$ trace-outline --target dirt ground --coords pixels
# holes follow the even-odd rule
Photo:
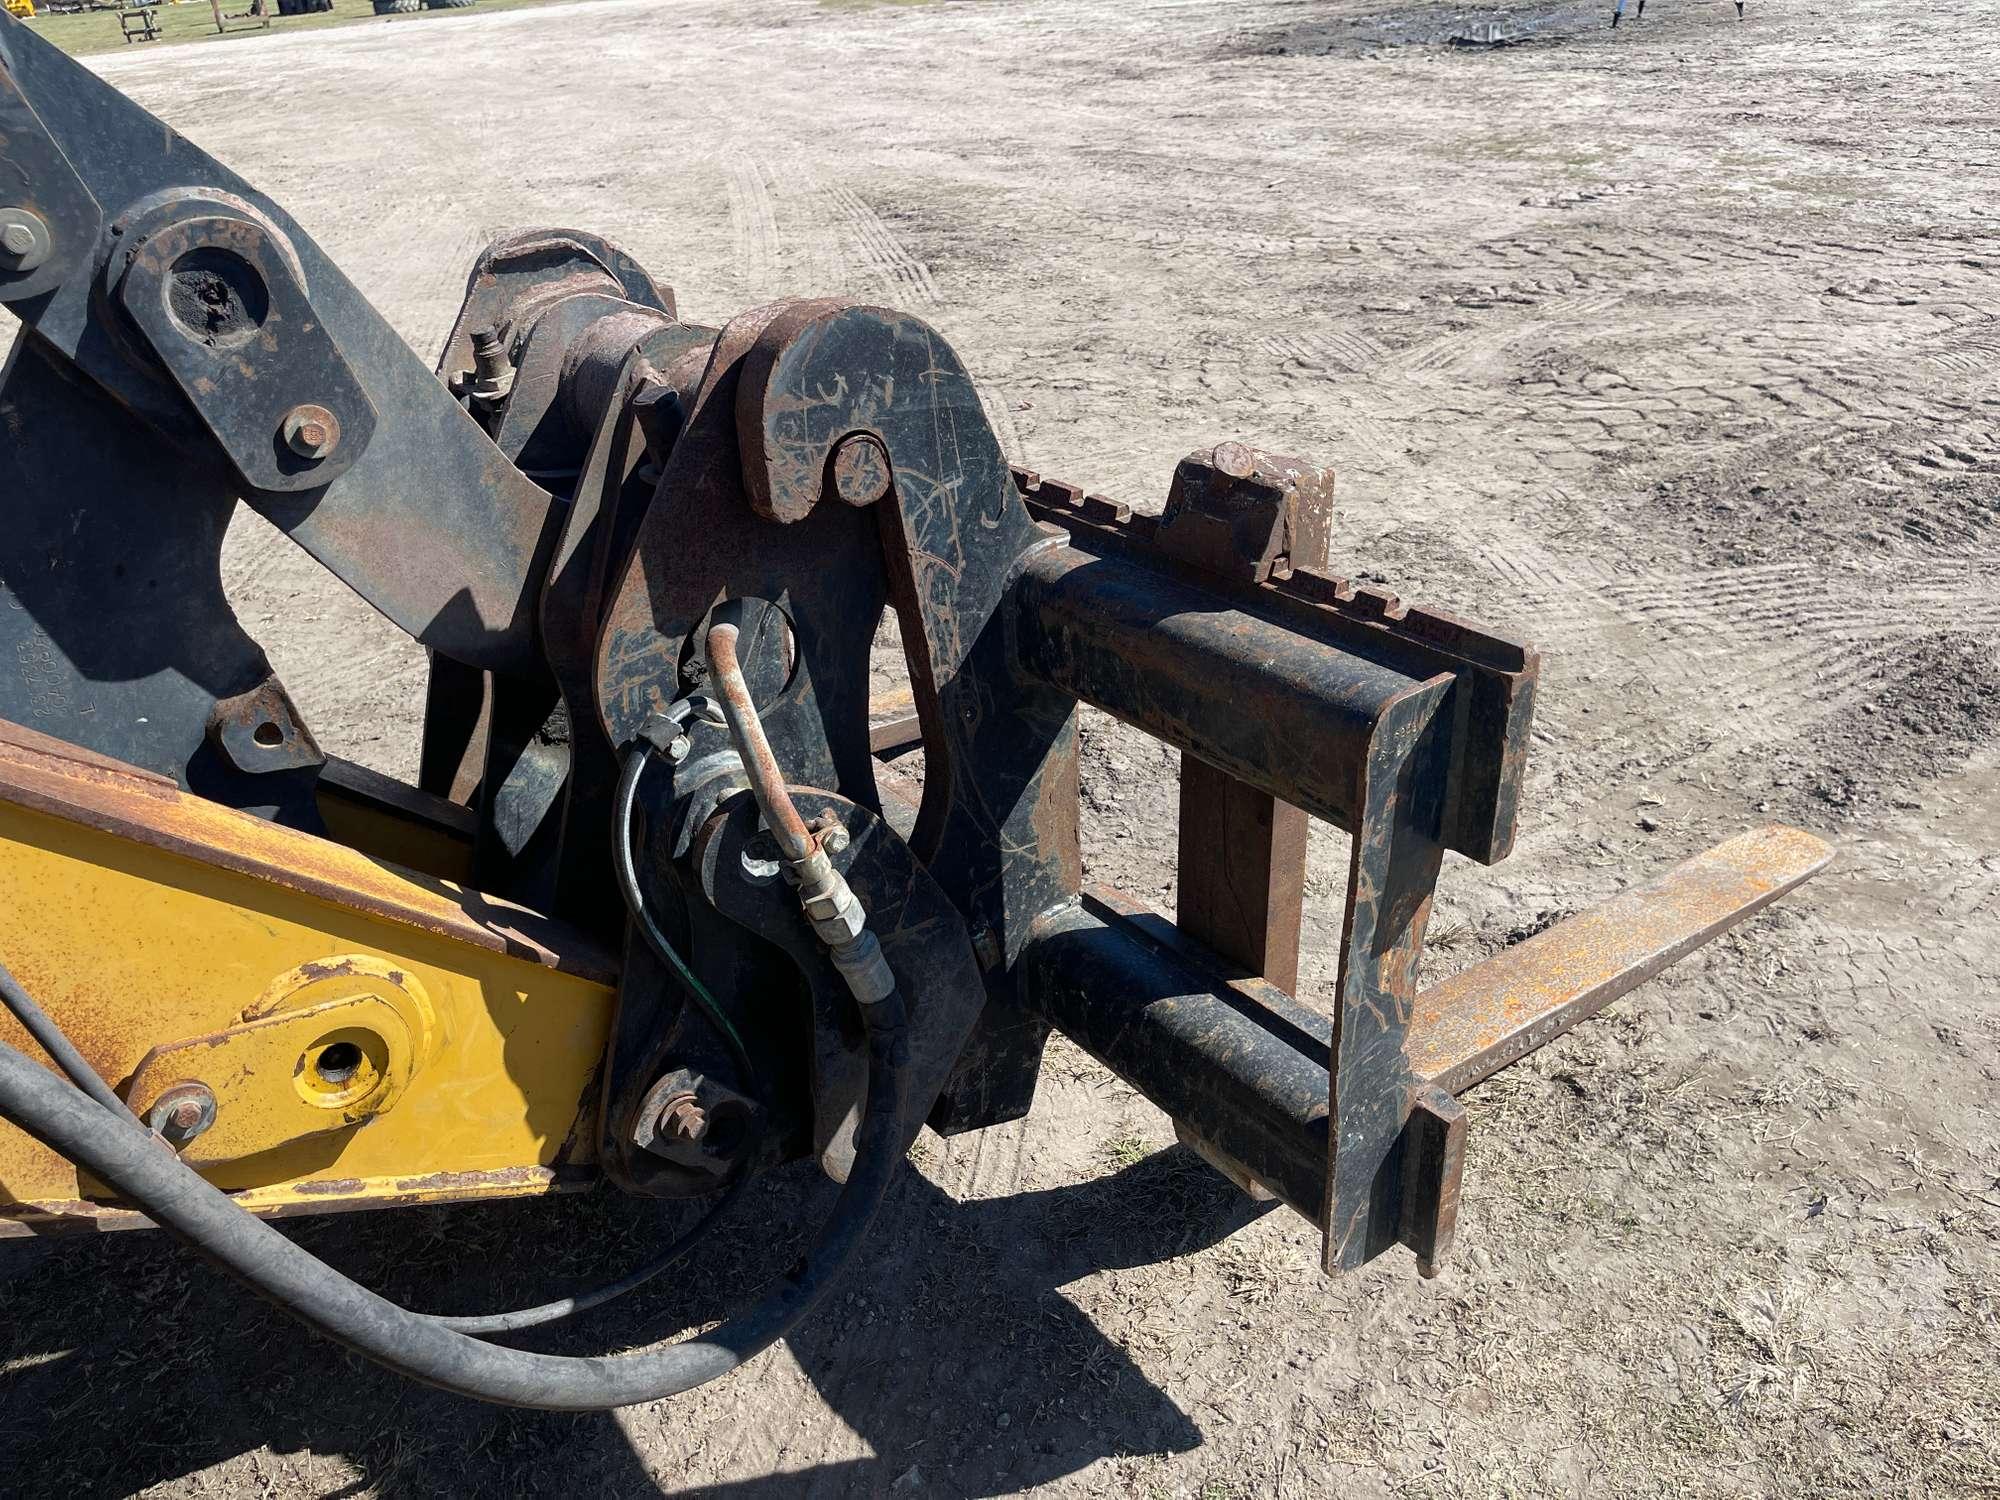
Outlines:
[[[1334,566],[1535,640],[1546,664],[1521,847],[1499,868],[1448,867],[1432,962],[1456,967],[1751,823],[1790,819],[1838,840],[1834,872],[1471,1097],[1471,1157],[1456,1262],[1429,1283],[1400,1254],[1328,1283],[1302,1220],[1258,1212],[1175,1148],[1169,1122],[1074,1049],[1057,1046],[1026,1122],[920,1149],[875,1235],[876,1259],[802,1335],[719,1386],[664,1405],[581,1419],[489,1410],[409,1387],[296,1331],[153,1235],[0,1246],[7,1488],[81,1495],[431,1495],[1882,1496],[2000,1496],[2000,663],[2000,192],[2000,65],[1985,0],[1748,0],[1654,0],[1645,21],[1607,30],[1610,1],[1388,7],[1383,0],[1031,0],[852,8],[782,0],[609,3],[111,57],[105,74],[284,200],[427,355],[444,335],[477,246],[507,226],[575,223],[620,240],[710,322],[781,293],[859,294],[921,311],[963,351],[1017,460],[1151,508],[1179,454],[1226,436],[1315,457],[1341,470]],[[298,1229],[314,1249],[403,1299],[444,1311],[511,1305],[635,1259],[675,1212],[598,1195],[562,1203],[356,1217]],[[420,658],[260,523],[244,523],[228,551],[233,595],[328,746],[395,773],[413,770]],[[1174,757],[1094,718],[1084,772],[1089,873],[1171,908]],[[545,1347],[641,1342],[718,1314],[785,1258],[826,1194],[801,1172],[765,1186],[740,1243]],[[1304,991],[1328,989],[1343,850],[1317,830]]]

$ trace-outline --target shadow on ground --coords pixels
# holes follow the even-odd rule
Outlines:
[[[496,1409],[407,1383],[304,1331],[158,1233],[137,1232],[0,1244],[0,1313],[8,1333],[0,1391],[0,1438],[15,1493],[123,1496],[262,1448],[329,1457],[318,1493],[330,1496],[475,1494],[817,1496],[881,1495],[916,1468],[905,1488],[920,1494],[983,1495],[1022,1488],[1073,1472],[1103,1456],[1184,1452],[1200,1444],[1199,1429],[1056,1289],[1093,1269],[1155,1263],[1210,1245],[1261,1212],[1178,1147],[1099,1179],[1056,1190],[957,1203],[914,1170],[904,1172],[872,1237],[873,1256],[791,1340],[792,1355],[828,1404],[876,1457],[818,1464],[782,1477],[703,1487],[652,1473],[620,1420]],[[538,1300],[634,1264],[688,1217],[686,1209],[595,1194],[573,1199],[334,1217],[287,1229],[325,1260],[406,1304],[453,1313]],[[789,1264],[830,1196],[826,1183],[797,1167],[761,1183],[734,1213],[729,1242],[698,1250],[686,1268],[532,1346],[580,1354],[661,1339],[739,1307],[772,1268]],[[636,1420],[667,1435],[661,1457],[677,1451],[671,1403]],[[769,1361],[735,1380],[755,1382],[773,1373]]]

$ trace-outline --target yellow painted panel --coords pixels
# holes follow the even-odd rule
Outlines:
[[[205,1176],[259,1209],[289,1211],[533,1192],[590,1175],[596,1079],[613,997],[600,955],[575,963],[559,957],[560,930],[532,914],[189,797],[132,773],[85,772],[0,748],[0,891],[0,957],[116,1089],[154,1047],[236,1026],[274,982],[302,965],[364,954],[409,972],[436,1009],[432,1053],[387,1110],[357,1124],[202,1168]],[[20,1132],[0,1122],[0,1220],[88,1214],[110,1194]],[[266,879],[240,851],[254,845],[257,858],[313,872],[310,881]],[[0,1038],[45,1062],[11,1018],[0,1011]],[[86,779],[88,808],[65,816],[49,810]],[[268,1087],[293,1091],[291,1073],[276,1068]],[[232,1093],[262,1084],[235,1078]]]

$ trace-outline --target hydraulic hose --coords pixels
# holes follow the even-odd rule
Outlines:
[[[0,1043],[0,1115],[121,1192],[162,1226],[174,1232],[258,1292],[321,1333],[402,1374],[462,1395],[514,1406],[588,1412],[657,1400],[715,1379],[759,1353],[798,1324],[854,1258],[900,1162],[909,1046],[902,997],[894,994],[861,1009],[868,1036],[868,1086],[852,1172],[801,1265],[756,1306],[705,1335],[662,1348],[615,1356],[575,1357],[540,1354],[487,1343],[390,1302],[339,1273],[243,1209],[161,1147],[157,1139],[127,1116],[117,1115],[10,1047]]]
[[[462,1333],[484,1337],[551,1324],[616,1300],[659,1276],[685,1256],[739,1200],[752,1179],[747,1172],[736,1179],[694,1225],[687,1229],[660,1255],[613,1282],[573,1296],[514,1311],[475,1315],[428,1315],[432,1322]]]
[[[720,705],[750,780],[754,796],[787,862],[799,865],[818,853],[818,845],[785,789],[785,780],[764,730],[738,657],[739,626],[731,617],[736,607],[727,605],[707,632],[706,643],[712,675],[717,687]]]
[[[137,1120],[130,1107],[88,1063],[67,1036],[20,985],[10,970],[0,963],[0,999],[33,1039],[73,1083],[106,1109],[128,1119]]]

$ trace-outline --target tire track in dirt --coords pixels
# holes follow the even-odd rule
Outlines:
[[[732,144],[723,150],[725,188],[735,245],[735,261],[753,304],[766,301],[777,293],[779,257],[783,242],[770,189],[770,172],[763,158],[742,144]]]
[[[1863,697],[1909,643],[1942,629],[2000,630],[2000,608],[1982,602],[1977,581],[1923,590],[1944,550],[1972,551],[1986,526],[1961,498],[1909,478],[1984,470],[1988,432],[1945,405],[1914,395],[1886,352],[1862,354],[1819,325],[1718,330],[1713,310],[1675,317],[1650,309],[1649,343],[1671,354],[1672,375],[1640,365],[1621,376],[1587,375],[1574,386],[1546,385],[1525,404],[1485,402],[1506,372],[1546,352],[1573,364],[1634,291],[1681,274],[1649,257],[1626,266],[1618,288],[1539,298],[1526,314],[1483,308],[1480,323],[1370,362],[1343,332],[1310,336],[1282,330],[1260,341],[1263,356],[1309,374],[1368,375],[1367,411],[1341,413],[1336,426],[1363,455],[1362,468],[1421,486],[1433,531],[1463,520],[1470,562],[1507,584],[1507,621],[1546,651],[1552,683],[1575,671],[1641,696],[1652,726],[1647,751],[1683,774],[1742,749],[1809,737],[1813,725]],[[1616,536],[1591,538],[1607,550],[1581,557],[1548,523],[1584,511],[1559,487],[1498,515],[1483,494],[1438,491],[1408,454],[1445,430],[1464,443],[1524,422],[1547,432],[1524,455],[1537,465],[1587,473],[1591,486],[1626,483],[1646,468],[1649,455],[1618,448],[1687,407],[1693,420],[1768,423],[1767,452],[1742,467],[1814,467],[1834,478],[1881,459],[1884,428],[1910,422],[1961,434],[1892,455],[1900,526],[1927,544],[1922,558],[1902,558],[1860,590],[1830,590],[1822,568],[1804,560],[1649,577]],[[1614,711],[1584,721],[1584,695],[1544,698],[1537,741],[1567,747],[1561,802],[1572,808],[1631,795],[1599,792],[1628,754]],[[1954,331],[1939,351],[1955,366],[1976,368],[1988,353],[1985,327]],[[1719,246],[1717,258],[1752,264],[1803,257],[1805,248]],[[1617,246],[1594,239],[1562,247],[1562,261],[1615,260]],[[1517,248],[1486,244],[1473,253],[1506,262]],[[1910,343],[1914,327],[1889,329],[1891,348]],[[1868,247],[1841,246],[1838,253],[1881,262]],[[1450,276],[1452,257],[1431,257]]]
[[[909,249],[860,192],[838,182],[815,186],[808,196],[817,215],[845,244],[856,250],[860,264],[858,279],[890,307],[917,312],[934,322],[937,311],[945,305],[929,266]],[[1013,401],[1005,387],[997,381],[975,380],[983,411],[1003,450],[1014,461],[1023,461],[1025,446],[1012,414]]]

